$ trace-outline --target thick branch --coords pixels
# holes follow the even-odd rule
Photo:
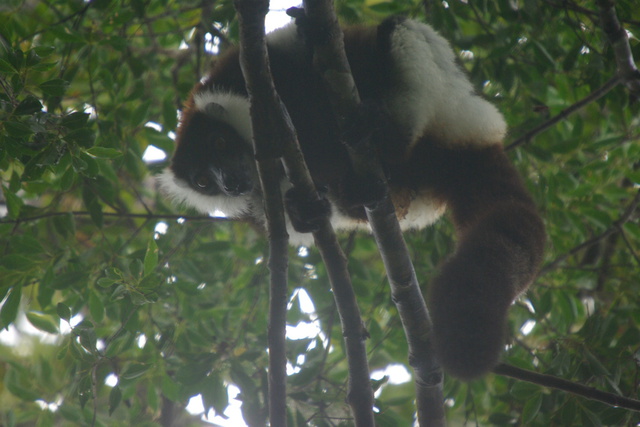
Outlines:
[[[409,347],[409,363],[415,372],[416,390],[416,401],[418,417],[421,426],[446,426],[446,421],[443,404],[444,399],[442,390],[443,380],[442,372],[434,357],[430,338],[431,324],[427,308],[401,231],[395,213],[395,209],[389,200],[374,209],[367,209],[367,215],[372,227],[387,273],[391,289],[392,297],[401,319]]]
[[[596,400],[611,406],[640,412],[640,401],[613,394],[556,377],[550,375],[542,374],[502,363],[494,369],[494,373],[505,376],[570,393],[576,395],[592,400]]]
[[[367,216],[377,242],[389,279],[393,300],[398,309],[409,346],[409,361],[415,372],[418,418],[421,426],[438,426],[445,425],[442,388],[442,373],[434,359],[429,340],[431,327],[427,309],[395,213],[395,209],[389,197],[385,198],[374,206],[366,206]],[[327,31],[327,42],[315,46],[314,57],[314,65],[321,75],[329,93],[329,97],[343,127],[350,114],[358,107],[360,100],[344,49],[342,32],[339,26],[330,0],[306,0],[304,4],[307,17]],[[361,150],[349,150],[351,158],[356,174],[375,177],[384,182],[384,176],[377,158],[370,154],[374,151],[369,146]]]
[[[282,195],[280,189],[279,147],[275,146],[273,135],[283,133],[283,116],[279,101],[270,74],[265,40],[264,19],[268,10],[268,0],[239,0],[235,2],[240,28],[241,64],[251,104],[251,116],[258,171],[262,188],[269,240],[270,300],[268,332],[269,362],[269,414],[271,425],[286,426],[287,422],[286,399],[286,337],[288,243]]]
[[[265,150],[256,146],[256,155],[260,163],[263,158],[276,156],[283,154],[289,177],[296,188],[310,192],[316,192],[315,187],[304,162],[303,156],[298,146],[293,128],[288,116],[275,113],[283,110],[283,105],[276,93],[268,66],[263,22],[251,17],[255,14],[255,9],[265,10],[269,2],[261,0],[236,0],[236,7],[243,28],[241,32],[243,72],[252,101],[252,120],[254,124],[254,138],[267,138],[273,141],[281,141],[282,145]],[[349,384],[348,401],[352,408],[357,426],[373,426],[373,399],[364,341],[366,336],[347,269],[346,260],[342,252],[327,217],[319,232],[313,234],[327,269],[342,323],[349,367]],[[270,128],[258,127],[260,120],[271,119]],[[271,425],[285,426],[285,420],[276,420],[272,414]],[[271,400],[281,396],[273,396],[276,391],[270,390]],[[279,415],[282,409],[271,407]]]

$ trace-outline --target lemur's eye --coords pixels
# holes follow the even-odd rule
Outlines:
[[[214,139],[214,147],[218,150],[222,150],[226,149],[227,145],[227,141],[222,137],[221,137]]]
[[[211,185],[211,181],[210,177],[206,174],[202,173],[197,175],[196,174],[194,181],[197,186],[204,189],[205,188],[207,188]]]

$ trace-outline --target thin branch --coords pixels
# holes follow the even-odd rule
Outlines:
[[[493,372],[497,374],[528,382],[542,386],[566,392],[586,398],[591,400],[595,400],[611,406],[640,412],[640,401],[611,393],[605,392],[592,387],[588,387],[580,384],[549,375],[538,373],[502,363],[495,368]]]
[[[618,228],[621,236],[631,255],[639,266],[640,266],[640,256],[636,253],[635,249],[629,240],[626,234],[620,225]]]
[[[545,131],[578,110],[603,96],[620,83],[624,84],[633,95],[640,96],[640,72],[635,65],[632,53],[630,48],[626,31],[622,28],[615,12],[614,0],[598,0],[600,11],[600,19],[603,29],[613,48],[617,66],[617,74],[601,87],[547,121],[536,127],[514,141],[506,147],[507,151],[529,142],[537,135]]]
[[[148,220],[158,219],[198,221],[217,222],[226,222],[231,221],[227,218],[221,217],[213,217],[201,215],[186,215],[147,213],[149,214],[107,212],[103,212],[102,215],[106,217],[143,219]],[[8,218],[0,218],[0,224],[18,224],[36,221],[42,219],[68,215],[77,216],[89,216],[92,214],[87,211],[70,211],[68,212],[51,212],[43,214],[26,217],[22,217],[14,219]],[[234,219],[234,223],[239,220]]]
[[[508,145],[506,146],[505,150],[508,151],[531,141],[534,137],[550,128],[585,106],[597,100],[609,92],[621,82],[620,76],[616,75],[605,83],[605,84],[571,106],[563,110],[554,117],[534,128],[518,138]]]
[[[37,31],[22,39],[21,41],[29,40],[38,35],[45,32],[49,31],[50,29],[62,24],[78,16],[84,15],[92,5],[93,1],[88,1],[85,6],[73,13],[65,17],[64,17],[42,29]],[[54,13],[58,13],[50,4],[49,6],[53,9]]]
[[[559,2],[548,0],[544,2],[551,6],[556,8],[560,8],[574,11],[578,13],[586,15],[596,21],[599,17],[598,12],[578,5],[574,2],[571,2],[566,0],[562,0]],[[640,21],[629,19],[625,19],[621,21],[627,24],[636,26],[640,26]]]
[[[606,35],[612,47],[616,62],[618,73],[630,93],[637,97],[640,97],[640,72],[636,67],[629,43],[627,32],[622,27],[617,17],[615,9],[615,1],[611,0],[597,0],[602,28]]]
[[[568,258],[571,256],[592,245],[619,231],[623,225],[631,219],[635,210],[640,203],[640,191],[639,189],[635,196],[625,209],[625,210],[621,215],[608,229],[596,236],[578,245],[565,254],[560,256],[540,270],[539,277],[554,269]]]

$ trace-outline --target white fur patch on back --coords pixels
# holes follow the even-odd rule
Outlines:
[[[412,142],[425,133],[433,135],[447,143],[469,145],[487,145],[501,142],[506,132],[506,125],[502,116],[493,105],[475,93],[473,87],[465,74],[456,63],[455,55],[448,42],[429,26],[412,20],[407,20],[397,26],[391,36],[391,51],[396,78],[392,93],[387,94],[387,103],[395,119],[403,128],[412,130]]]
[[[214,118],[228,124],[239,133],[246,142],[251,145],[253,140],[250,112],[250,103],[247,97],[233,93],[215,90],[204,89],[203,91],[194,94],[193,98],[196,109],[201,112],[213,115]],[[225,111],[213,112],[206,107],[212,103],[220,105]]]
[[[294,21],[273,31],[266,35],[266,40],[269,46],[278,49],[294,52],[298,50],[306,49],[302,39],[298,33],[298,28]]]
[[[194,208],[204,214],[210,215],[217,211],[221,212],[226,216],[232,218],[237,218],[249,215],[254,216],[254,202],[251,195],[232,197],[222,195],[212,196],[202,194],[194,190],[183,180],[176,177],[169,168],[159,175],[156,178],[162,190],[174,203],[187,205]]]

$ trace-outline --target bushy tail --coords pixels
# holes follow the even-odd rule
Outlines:
[[[474,379],[490,371],[497,363],[504,348],[508,309],[516,297],[525,290],[535,276],[542,258],[545,241],[544,226],[532,201],[515,170],[499,147],[462,153],[445,150],[432,153],[437,160],[451,164],[447,177],[442,178],[437,186],[449,206],[453,220],[458,230],[458,242],[456,252],[442,265],[438,274],[429,286],[428,303],[433,324],[434,347],[438,361],[446,372],[464,380]]]
[[[504,346],[508,309],[515,298],[527,287],[537,271],[544,243],[544,229],[540,220],[530,207],[517,203],[505,204],[496,207],[463,236],[454,255],[444,263],[438,275],[430,286],[429,300],[433,326],[434,346],[438,360],[445,371],[461,379],[469,380],[489,372],[497,363]]]

